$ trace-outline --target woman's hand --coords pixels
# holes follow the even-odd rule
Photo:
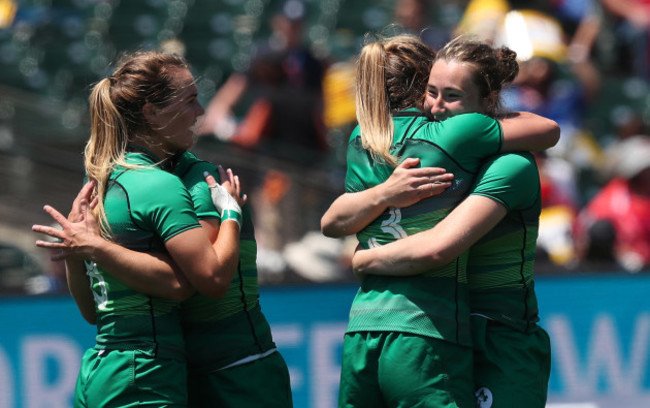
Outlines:
[[[49,226],[37,225],[31,226],[34,232],[42,233],[58,240],[57,242],[52,242],[40,240],[36,240],[36,246],[46,248],[54,249],[50,259],[54,261],[71,258],[84,259],[91,259],[93,250],[102,239],[97,221],[91,213],[91,208],[97,204],[97,197],[90,201],[94,186],[94,182],[88,182],[80,191],[74,201],[68,219],[50,205],[45,205],[44,209],[62,229]]]
[[[385,202],[388,207],[396,207],[403,208],[414,204],[425,198],[437,195],[441,193],[451,186],[454,178],[453,174],[447,173],[445,169],[433,167],[416,167],[421,160],[417,158],[407,158],[397,166],[391,175],[385,182],[380,185]]]
[[[220,214],[222,223],[228,220],[234,220],[241,228],[242,212],[241,207],[247,202],[247,196],[241,194],[241,189],[238,176],[234,175],[231,169],[225,171],[219,165],[219,171],[222,182],[220,186],[213,176],[207,172],[203,173],[210,190],[212,200],[215,207]]]
[[[230,168],[224,170],[222,166],[218,164],[218,169],[221,181],[221,186],[225,188],[228,193],[234,198],[235,198],[239,206],[242,208],[247,201],[247,195],[242,193],[240,181],[238,176],[234,174]]]

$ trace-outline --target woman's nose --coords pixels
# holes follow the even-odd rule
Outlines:
[[[440,97],[434,99],[432,104],[431,105],[431,113],[436,113],[445,111],[445,107],[443,101],[444,100]]]

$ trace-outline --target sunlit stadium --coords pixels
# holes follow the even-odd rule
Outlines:
[[[91,133],[89,95],[96,84],[110,75],[121,56],[143,50],[183,56],[196,82],[198,100],[205,111],[194,126],[194,143],[190,151],[203,160],[233,170],[241,182],[256,234],[245,238],[257,243],[256,264],[260,306],[272,329],[273,339],[288,366],[293,404],[297,408],[329,408],[338,407],[342,349],[351,306],[360,286],[353,270],[353,256],[359,243],[356,235],[332,239],[321,232],[321,217],[341,194],[346,193],[350,138],[358,124],[355,108],[355,69],[363,44],[405,33],[417,35],[436,51],[459,35],[514,49],[519,64],[518,77],[501,92],[500,106],[509,111],[527,111],[555,120],[562,130],[558,144],[534,156],[540,176],[541,211],[536,245],[534,290],[539,304],[539,325],[547,331],[551,341],[551,367],[546,408],[609,408],[650,406],[650,103],[650,3],[638,0],[421,0],[0,0],[0,408],[72,408],[82,355],[95,345],[96,328],[84,320],[69,292],[64,261],[51,261],[53,250],[36,247],[36,240],[56,240],[31,230],[35,224],[60,228],[42,208],[48,204],[67,216],[84,180],[84,149]],[[477,407],[489,408],[492,402],[478,400]]]

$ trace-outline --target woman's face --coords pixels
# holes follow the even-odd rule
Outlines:
[[[463,113],[476,112],[483,113],[483,105],[479,96],[479,91],[472,78],[472,71],[462,64],[452,61],[438,60],[433,65],[430,73],[424,105],[425,112],[430,113],[434,119],[442,121],[452,116]]]
[[[205,113],[197,98],[198,94],[197,88],[193,77],[191,73],[188,69],[180,68],[172,68],[170,72],[172,76],[172,86],[177,90],[172,102],[163,108],[154,108],[154,113],[150,121],[154,133],[162,144],[162,146],[165,151],[174,153],[180,151],[184,151],[190,148],[194,142],[194,133],[193,128],[198,117]]]

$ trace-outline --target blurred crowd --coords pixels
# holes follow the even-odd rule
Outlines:
[[[513,86],[505,92],[503,103],[507,109],[531,111],[556,120],[563,128],[560,144],[537,156],[542,182],[544,206],[540,224],[538,271],[544,273],[607,271],[639,272],[650,265],[650,134],[647,128],[648,45],[650,2],[632,1],[623,7],[619,1],[591,0],[536,2],[473,0],[464,5],[457,24],[447,27],[431,23],[431,14],[450,2],[400,0],[395,2],[393,29],[419,34],[435,49],[457,35],[473,35],[497,45],[507,45],[519,54],[521,71]],[[210,103],[202,133],[307,167],[320,165],[336,147],[326,141],[327,134],[342,129],[342,141],[355,123],[352,96],[353,61],[318,61],[303,40],[300,2],[289,2],[273,20],[273,33],[252,63],[249,71],[229,78]],[[307,188],[290,190],[291,178],[271,168],[263,179],[259,204],[260,245],[285,263],[276,263],[311,281],[328,281],[351,278],[346,260],[356,244],[353,237],[346,243],[322,237],[314,224],[311,229],[291,231],[290,217],[317,219],[312,194]],[[239,122],[231,112],[247,86],[255,88],[256,98]],[[595,122],[593,115],[608,115],[606,127]],[[607,103],[607,98],[622,98],[621,104]],[[264,238],[272,236],[271,245]]]
[[[637,272],[650,270],[650,19],[650,1],[644,0],[468,0],[392,0],[389,21],[380,21],[372,35],[412,32],[422,37],[435,49],[457,35],[473,35],[498,46],[505,45],[517,52],[521,70],[512,87],[504,92],[503,104],[507,109],[531,111],[553,119],[561,125],[562,133],[559,145],[537,156],[542,182],[543,211],[541,216],[536,269],[538,273]],[[231,167],[242,177],[255,218],[261,283],[353,281],[348,260],[357,243],[354,237],[344,240],[327,239],[320,232],[320,217],[334,198],[343,192],[347,138],[355,125],[354,98],[354,57],[364,37],[342,47],[349,51],[325,53],[309,14],[332,1],[292,0],[280,2],[267,19],[268,34],[259,37],[250,48],[249,61],[223,77],[205,103],[206,114],[199,128],[196,148],[205,157]],[[60,283],[61,269],[50,265],[47,279],[35,272],[31,292],[65,290]],[[183,54],[189,45],[174,37],[154,46]],[[0,248],[0,263],[19,262],[9,249]],[[12,270],[11,265],[0,265],[0,271]]]

